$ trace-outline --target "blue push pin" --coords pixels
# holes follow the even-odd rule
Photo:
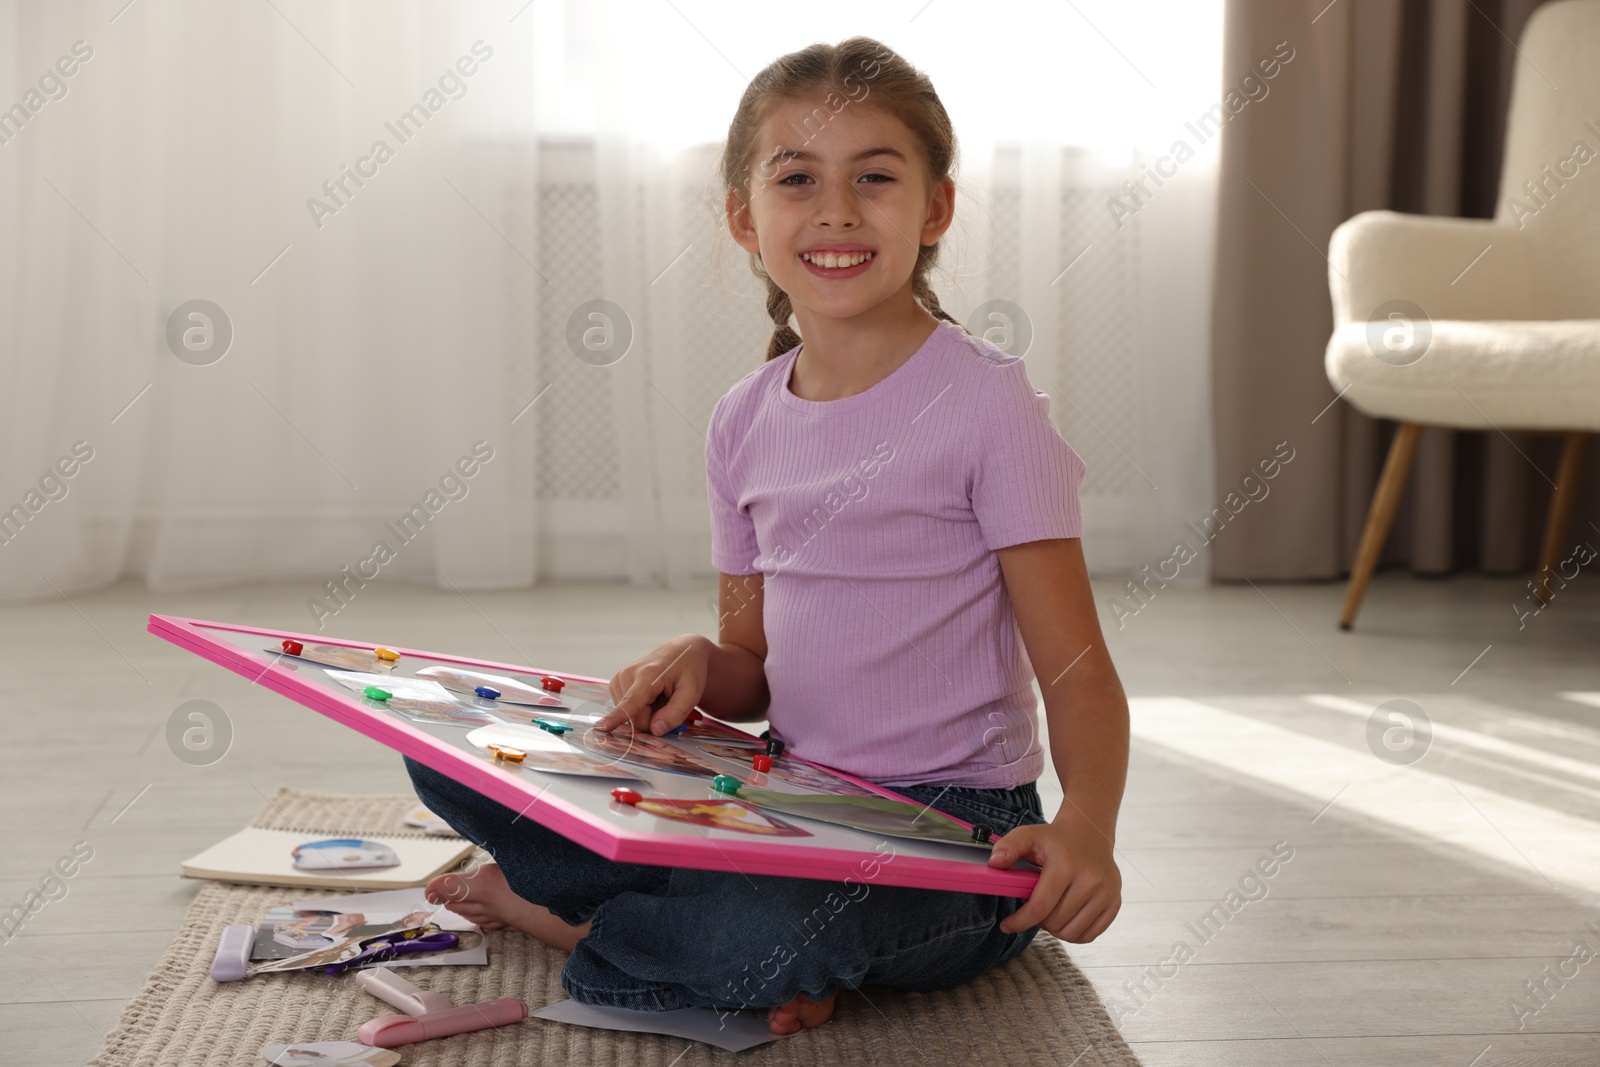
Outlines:
[[[488,686],[481,685],[474,688],[474,693],[481,698],[492,700],[497,699],[501,696],[500,692]]]

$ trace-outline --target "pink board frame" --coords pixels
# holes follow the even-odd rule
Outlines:
[[[282,667],[272,653],[241,648],[207,633],[212,630],[261,638],[266,645],[285,639],[370,650],[378,644],[166,615],[151,614],[147,631],[363,734],[544,825],[603,857],[625,862],[807,878],[850,878],[855,881],[1016,897],[1030,896],[1039,875],[1033,868],[1002,870],[988,867],[983,852],[965,848],[957,859],[897,853],[890,863],[873,847],[883,839],[868,833],[838,828],[861,839],[860,849],[807,846],[802,839],[687,838],[619,826],[578,804],[537,787],[537,780],[500,770],[490,761],[447,744],[398,717],[364,705],[356,694],[339,692]],[[486,671],[562,678],[606,684],[606,679],[391,646],[399,654]],[[890,790],[826,768],[881,795],[904,799]]]

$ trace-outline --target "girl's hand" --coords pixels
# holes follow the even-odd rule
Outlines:
[[[625,723],[631,723],[635,731],[661,736],[680,725],[694,708],[704,692],[712,648],[708,639],[699,635],[685,635],[665,643],[644,657],[618,671],[609,683],[614,709],[596,723],[595,729],[609,731]]]
[[[1112,843],[1082,815],[1071,809],[1051,823],[1019,826],[996,843],[988,864],[994,868],[1010,868],[1019,860],[1027,860],[1042,869],[1035,889],[1024,906],[1001,922],[1001,931],[1011,934],[1037,925],[1062,940],[1075,943],[1092,942],[1111,924],[1121,907],[1121,874],[1114,860]]]

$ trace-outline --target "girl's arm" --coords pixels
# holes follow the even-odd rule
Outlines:
[[[767,644],[763,624],[764,578],[758,573],[751,575],[721,575],[719,582],[719,637],[712,649],[707,681],[698,705],[709,715],[730,722],[759,720],[764,717],[770,698],[764,671]]]
[[[767,647],[762,618],[763,575],[721,575],[719,586],[719,636],[717,642],[698,634],[680,635],[618,672],[609,682],[615,708],[595,725],[607,731],[630,721],[636,730],[660,736],[679,725],[697,705],[714,717],[730,722],[758,720],[764,717],[770,698],[763,668]]]
[[[1024,858],[1042,868],[1038,884],[1026,904],[1000,925],[1009,933],[1039,925],[1065,941],[1090,942],[1109,926],[1120,908],[1121,877],[1113,856],[1116,822],[1125,783],[1129,741],[1128,705],[1099,626],[1079,538],[1034,541],[998,550],[997,556],[1023,640],[1043,693],[1051,754],[1066,798],[1050,824],[1019,827],[996,844],[990,865],[1005,868]]]

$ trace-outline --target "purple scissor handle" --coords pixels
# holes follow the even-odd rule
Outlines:
[[[403,935],[383,935],[364,943],[362,951],[356,956],[343,962],[321,968],[324,974],[336,975],[353,968],[392,959],[404,954],[437,952],[457,948],[460,940],[457,934],[446,931],[436,931],[422,936],[409,938]]]

